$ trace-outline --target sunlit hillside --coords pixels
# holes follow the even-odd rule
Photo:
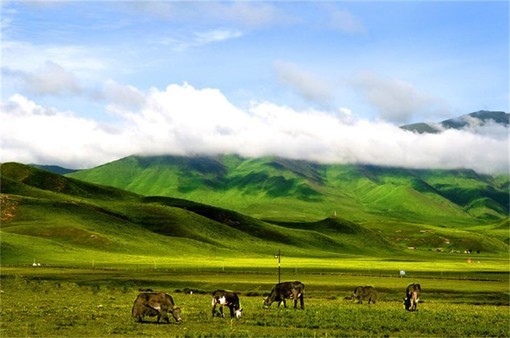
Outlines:
[[[355,222],[371,222],[383,220],[392,220],[448,226],[472,225],[497,221],[507,216],[509,211],[509,196],[508,175],[492,176],[478,174],[471,170],[425,170],[394,168],[365,165],[331,165],[269,157],[249,159],[231,155],[210,157],[155,156],[151,157],[131,156],[87,170],[76,172],[66,175],[93,183],[106,184],[147,196],[153,195],[182,198],[238,211],[255,217],[274,220],[315,221],[335,214]]]
[[[313,221],[266,221],[234,211],[186,200],[159,196],[147,197],[107,186],[92,184],[16,163],[6,163],[1,166],[2,191],[1,200],[2,219],[1,238],[2,264],[28,263],[37,258],[53,264],[96,264],[101,261],[129,263],[151,262],[162,257],[177,259],[181,257],[203,259],[232,256],[255,257],[271,255],[279,248],[291,257],[389,257],[409,258],[438,255],[434,248],[459,251],[468,248],[494,254],[508,252],[508,239],[501,230],[506,224],[502,221],[493,224],[473,226],[463,229],[459,227],[444,227],[384,219],[376,226],[349,221],[338,213]],[[301,176],[310,178],[317,172],[312,170]],[[416,246],[418,250],[407,250],[410,245]],[[293,216],[285,217],[285,211],[281,211],[283,220]]]

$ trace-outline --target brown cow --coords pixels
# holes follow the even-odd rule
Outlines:
[[[300,304],[300,308],[304,310],[304,291],[305,285],[298,281],[293,282],[284,282],[276,284],[271,291],[270,295],[265,299],[264,303],[264,307],[269,307],[273,302],[277,301],[279,306],[283,301],[284,307],[287,307],[285,299],[289,298],[294,300],[294,308],[297,308],[297,303],[299,298]]]
[[[421,287],[420,284],[416,283],[412,283],[407,286],[406,291],[406,296],[404,300],[404,306],[406,310],[411,311],[417,311],[417,304],[418,304],[421,291]]]
[[[180,308],[176,307],[172,297],[164,292],[143,292],[138,295],[134,302],[132,310],[132,317],[137,318],[139,322],[143,322],[143,317],[147,316],[151,317],[156,316],[159,323],[161,318],[168,323],[169,323],[168,313],[171,313],[174,318],[177,322],[181,321],[181,312]]]
[[[353,298],[357,300],[360,305],[364,299],[368,299],[368,304],[372,303],[375,304],[377,299],[377,293],[376,289],[372,286],[359,286],[354,289],[353,294]]]

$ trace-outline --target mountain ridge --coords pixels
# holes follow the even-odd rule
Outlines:
[[[428,122],[420,122],[401,126],[402,129],[412,131],[419,133],[439,133],[448,129],[455,129],[459,130],[468,127],[477,127],[486,125],[491,123],[508,128],[510,124],[510,114],[502,111],[493,111],[482,110],[464,115],[458,117],[444,120],[440,122],[436,122],[432,123]]]
[[[278,214],[281,210],[287,217],[294,212],[294,221],[318,219],[330,216],[335,211],[348,215],[351,221],[369,221],[377,218],[402,219],[409,221],[427,221],[431,214],[437,214],[435,223],[453,222],[468,223],[498,220],[508,215],[508,175],[494,176],[479,174],[470,169],[442,170],[395,168],[370,165],[330,165],[304,161],[296,161],[274,157],[254,158],[243,158],[236,155],[187,157],[183,156],[162,155],[158,156],[131,156],[91,169],[65,175],[98,184],[107,184],[143,195],[177,197],[238,211],[255,217],[282,221]]]
[[[228,256],[234,252],[249,256],[267,255],[279,247],[291,256],[322,257],[338,257],[342,255],[358,255],[393,252],[398,248],[377,232],[338,217],[326,221],[328,227],[317,227],[312,223],[294,227],[290,224],[280,225],[261,220],[229,210],[185,200],[159,196],[145,197],[110,187],[88,183],[17,163],[5,163],[0,166],[2,223],[0,241],[3,265],[34,257],[44,257],[45,261],[83,260],[83,256],[104,259],[103,255],[146,256],[167,254],[169,249],[178,249],[175,256],[191,255],[207,258],[212,252]],[[331,231],[344,228],[350,231]]]

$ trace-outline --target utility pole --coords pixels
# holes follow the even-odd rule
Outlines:
[[[280,283],[281,269],[281,253],[279,248],[277,253],[275,253],[274,257],[278,259],[278,283]]]

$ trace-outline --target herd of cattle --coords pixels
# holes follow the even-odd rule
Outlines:
[[[153,317],[157,315],[157,322],[160,322],[161,318],[168,323],[170,322],[168,315],[170,313],[177,322],[181,321],[181,309],[175,306],[173,298],[169,295],[163,292],[151,292],[151,290],[146,290],[138,295],[132,307],[132,316],[142,322],[145,316]],[[298,281],[278,283],[272,288],[271,292],[264,301],[264,308],[270,307],[272,303],[277,302],[279,307],[282,302],[286,308],[286,299],[290,299],[294,300],[294,308],[298,308],[298,300],[300,309],[304,309],[304,284]],[[243,310],[237,293],[223,290],[217,290],[212,293],[212,316],[214,317],[216,313],[216,307],[219,306],[219,313],[224,318],[223,307],[225,306],[229,308],[231,317],[240,318]],[[412,283],[407,286],[404,301],[404,306],[407,311],[416,311],[421,291],[421,286],[417,283]],[[377,299],[377,290],[372,286],[359,286],[354,289],[351,299],[355,299],[360,305],[365,299],[370,303],[376,304]]]

